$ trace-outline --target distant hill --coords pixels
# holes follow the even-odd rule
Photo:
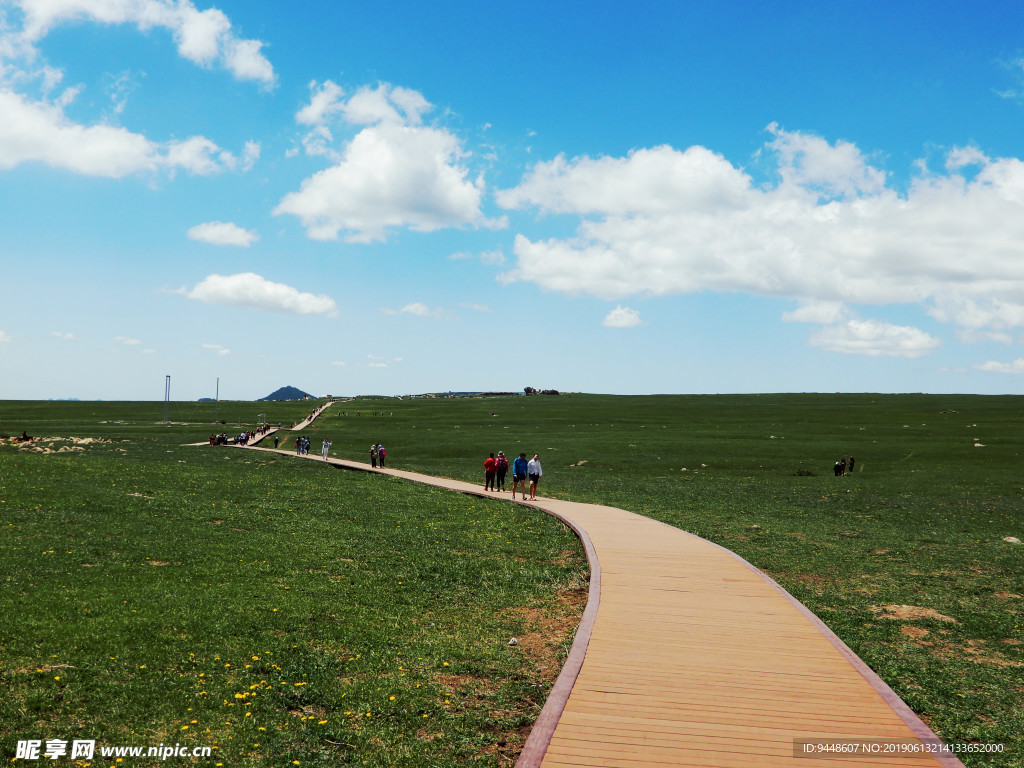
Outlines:
[[[273,401],[296,400],[314,397],[292,386],[286,386],[278,389],[266,397],[261,398],[256,402],[263,401]]]

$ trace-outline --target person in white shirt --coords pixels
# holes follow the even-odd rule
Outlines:
[[[542,475],[542,468],[539,459],[539,455],[535,454],[531,460],[527,463],[527,471],[530,481],[530,500],[534,500],[537,486]]]

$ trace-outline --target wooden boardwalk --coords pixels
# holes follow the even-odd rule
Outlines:
[[[963,767],[951,753],[920,752],[915,756],[904,751],[942,744],[931,730],[815,616],[761,572],[728,550],[675,528],[621,509],[543,498],[529,503],[562,519],[576,531],[585,545],[592,573],[588,604],[568,659],[518,761],[517,768],[786,768],[872,768]],[[334,465],[377,472],[484,497],[509,499],[508,495],[485,492],[477,485],[393,469],[371,470],[366,464],[330,459]],[[850,757],[806,753],[800,742],[833,743],[841,741],[873,743],[872,753]]]

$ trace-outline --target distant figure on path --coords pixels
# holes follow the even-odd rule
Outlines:
[[[279,443],[279,438],[276,434],[274,437],[274,445],[275,451],[278,447]]]
[[[530,500],[535,500],[537,486],[542,475],[542,469],[538,454],[535,454],[533,458],[528,462],[527,469],[530,481]]]
[[[302,454],[302,436],[297,436],[295,440],[295,448],[296,454]]]
[[[525,500],[527,491],[527,481],[528,463],[525,453],[520,453],[519,457],[514,460],[512,469],[513,473],[513,483],[512,498],[515,499],[516,490],[521,486],[522,499]]]
[[[325,461],[327,461],[329,448],[332,444],[324,439],[322,447],[322,456]]]
[[[509,467],[508,462],[503,452],[499,451],[496,461],[495,467],[496,475],[496,490],[500,492],[505,492],[505,480]]]
[[[847,468],[848,466],[848,472],[851,473],[854,471],[855,459],[855,457],[851,456],[848,463]]]
[[[387,452],[382,444],[378,444],[377,447],[379,463],[381,468],[385,468],[385,459],[387,455]]]
[[[378,453],[377,444],[372,444],[369,452],[370,454],[371,464],[373,468],[377,468]]]
[[[496,461],[493,451],[486,460],[484,460],[483,464],[485,471],[485,491],[490,491],[494,490],[494,487],[496,475]]]

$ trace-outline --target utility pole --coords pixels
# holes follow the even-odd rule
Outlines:
[[[215,422],[219,421],[219,377],[217,377],[216,384],[215,407]]]
[[[169,423],[170,386],[171,376],[166,374],[165,379],[164,411],[163,420],[164,424]]]

